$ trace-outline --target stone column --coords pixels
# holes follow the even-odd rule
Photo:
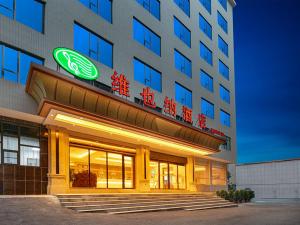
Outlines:
[[[68,173],[69,169],[68,165],[69,157],[68,158],[69,150],[69,137],[67,133],[63,130],[58,128],[50,127],[48,129],[48,153],[49,157],[48,181],[48,186],[47,190],[48,194],[55,194],[66,193],[68,189]],[[57,168],[57,163],[59,164]],[[57,161],[58,158],[58,162]]]
[[[135,166],[135,180],[136,190],[139,192],[149,192],[150,190],[150,151],[148,147],[144,146],[140,146],[136,149]]]
[[[194,157],[192,156],[188,156],[187,160],[186,169],[187,190],[189,191],[196,192],[197,190],[196,185],[194,181]]]

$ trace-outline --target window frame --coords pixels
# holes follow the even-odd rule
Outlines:
[[[200,58],[210,65],[212,66],[214,65],[213,60],[214,56],[213,58],[213,53],[211,49],[206,46],[208,45],[205,45],[201,40],[200,43],[200,49],[199,47],[200,53],[199,51],[200,55]],[[206,53],[205,51],[205,56],[202,57],[201,52],[201,45],[204,46]],[[209,62],[207,54],[207,52],[209,52],[211,57],[211,62]]]
[[[231,99],[230,98],[230,93],[229,89],[225,88],[221,83],[219,86],[220,90],[219,88],[220,96],[221,100],[229,104],[230,104],[231,100],[230,102]],[[222,94],[221,89],[225,89],[223,90],[228,93],[228,99],[222,97]]]
[[[190,29],[189,29],[175,16],[173,16],[173,27],[175,36],[186,45],[190,48],[191,48],[191,33]],[[186,43],[184,39],[185,39],[184,37],[187,36],[181,33],[183,27],[186,30],[184,31],[188,31],[189,37],[189,43]],[[175,21],[179,22],[177,23],[181,25],[180,34],[178,37],[175,30]],[[183,37],[183,40],[182,38]]]
[[[222,109],[220,109],[220,121],[221,125],[229,128],[231,127],[231,115]],[[229,120],[229,124],[223,123],[222,117],[222,113],[224,113],[224,115],[228,116]]]
[[[159,6],[159,13],[158,17],[154,14],[151,12],[151,6],[150,1],[152,0],[149,0],[149,9],[148,9],[144,7],[145,0],[143,0],[143,5],[138,1],[140,0],[136,0],[137,3],[147,11],[154,17],[158,20],[160,21],[161,19],[161,5],[160,0],[156,0]]]
[[[175,94],[174,97],[175,95],[175,101],[176,101],[180,104],[185,106],[191,109],[193,108],[193,95],[192,91],[179,83],[180,82],[175,81],[175,87],[174,85],[175,89],[174,87]],[[187,96],[185,92],[185,97],[184,99],[185,103],[183,103],[180,101],[178,101],[176,95],[177,97],[176,92],[176,85],[177,85],[184,89],[185,91],[190,93],[191,95],[191,105],[188,105],[187,103],[187,99],[186,101]]]
[[[190,18],[190,0],[173,0],[173,1],[178,7],[179,8],[183,11],[184,14]],[[183,1],[188,2],[188,12],[186,12],[183,5],[185,4],[179,4],[183,2]]]
[[[229,57],[229,46],[227,42],[219,35],[218,36],[218,45],[219,51],[220,49],[222,53],[227,57]],[[224,47],[226,48],[223,48]]]
[[[199,14],[199,27],[202,32],[211,40],[212,40],[212,26],[207,20],[200,12]],[[202,29],[201,24],[201,19],[203,19],[203,22],[204,20],[206,26],[204,27],[206,28]],[[210,30],[209,34],[208,35],[206,31],[207,29],[207,25],[209,26]]]
[[[96,9],[98,10],[97,11],[97,12],[93,10],[90,6],[91,4],[91,0],[88,0],[89,6],[85,5],[81,0],[78,0],[79,2],[87,8],[98,16],[100,17],[107,22],[111,24],[113,24],[113,0],[107,0],[111,2],[110,13],[111,21],[107,20],[100,12],[102,11],[100,11],[100,7]],[[101,0],[96,0],[97,2],[97,7],[98,7],[99,4],[99,7],[101,5],[100,2]]]
[[[217,12],[217,20],[218,24],[225,33],[228,34],[228,22],[224,17],[218,10]],[[223,24],[224,23],[226,24]]]
[[[187,77],[192,78],[192,61],[179,51],[178,49],[174,48],[174,65],[176,70],[186,75]],[[182,65],[180,69],[176,67],[176,62],[175,57],[176,53],[181,57],[183,58],[184,62],[184,69],[186,68],[186,63],[187,65],[186,61],[189,62],[190,66],[190,74],[188,74],[185,70],[182,70]]]
[[[206,89],[207,90],[211,92],[212,93],[214,93],[214,80],[212,76],[207,73],[207,72],[202,69],[200,69],[200,85]],[[212,82],[212,90],[211,90],[207,87],[205,86],[207,85],[202,85],[202,74],[203,74],[208,77],[209,77],[209,78]]]
[[[208,118],[214,120],[215,118],[215,105],[213,103],[206,99],[202,97],[201,100],[201,110],[200,110],[202,114],[203,114]],[[202,106],[202,103],[204,102],[209,105],[212,106],[213,112],[212,110],[212,114],[211,116],[208,112],[207,114],[208,110],[207,109],[204,113],[204,110]]]

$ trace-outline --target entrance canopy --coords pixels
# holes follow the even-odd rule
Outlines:
[[[94,87],[78,80],[70,78],[65,75],[36,64],[32,64],[30,69],[26,86],[26,91],[34,98],[38,105],[38,115],[46,118],[43,124],[64,127],[70,131],[102,137],[128,143],[150,146],[150,148],[166,150],[187,155],[207,155],[219,152],[219,146],[225,142],[224,138],[218,137],[187,124],[122,98],[111,93]]]

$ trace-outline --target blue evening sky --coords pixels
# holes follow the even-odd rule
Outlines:
[[[237,163],[266,161],[293,158],[300,158],[300,0],[236,0],[237,4],[234,10],[234,24],[236,91],[237,123],[237,138],[238,150]]]

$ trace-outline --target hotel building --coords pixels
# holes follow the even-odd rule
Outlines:
[[[131,193],[146,192],[185,192],[212,191],[226,187],[228,165],[235,165],[236,156],[235,82],[234,71],[233,18],[234,0],[25,0],[0,0],[0,194],[45,194],[127,192]],[[66,54],[68,50],[75,50],[79,57],[84,56],[96,66],[99,76],[93,80],[86,77],[90,68]],[[65,65],[60,64],[55,57],[54,50],[62,46],[62,55],[65,59]]]

